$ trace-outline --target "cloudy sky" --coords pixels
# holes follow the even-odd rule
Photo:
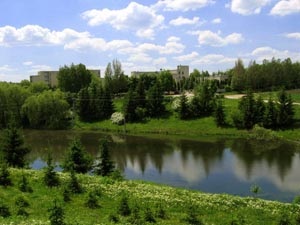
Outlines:
[[[108,62],[116,58],[120,60],[126,74],[136,70],[144,71],[175,68],[179,64],[190,65],[190,70],[195,68],[212,72],[233,67],[236,58],[242,58],[246,66],[250,60],[255,60],[260,63],[262,59],[270,59],[274,57],[284,59],[289,57],[294,61],[300,61],[300,0],[142,0],[131,1],[125,0],[0,0],[0,81],[19,81],[25,79],[40,70],[58,70],[60,66],[83,63],[89,68],[98,68],[102,70],[102,74]]]

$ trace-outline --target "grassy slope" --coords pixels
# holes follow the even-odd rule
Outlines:
[[[113,224],[108,219],[109,214],[117,214],[117,210],[119,199],[121,193],[128,193],[130,206],[137,204],[140,208],[140,214],[143,218],[144,210],[148,205],[154,213],[159,203],[166,211],[167,219],[160,219],[156,218],[158,224],[172,225],[181,224],[187,224],[184,220],[187,214],[187,209],[190,205],[194,205],[197,209],[196,214],[202,219],[205,224],[230,224],[234,218],[242,218],[247,225],[256,224],[277,224],[282,213],[286,211],[292,220],[300,213],[300,206],[256,199],[250,197],[244,198],[226,195],[212,194],[207,194],[203,193],[147,183],[138,181],[127,181],[119,182],[106,178],[83,175],[78,176],[81,183],[85,189],[85,193],[72,196],[72,201],[68,203],[63,203],[62,198],[62,187],[49,189],[42,184],[42,171],[22,170],[11,169],[14,186],[5,188],[0,187],[0,199],[8,205],[12,213],[11,217],[5,219],[0,217],[0,224],[29,224],[33,225],[38,224],[49,224],[48,218],[50,213],[46,210],[53,204],[53,199],[57,199],[58,205],[62,205],[66,213],[65,218],[66,224]],[[16,212],[14,201],[19,196],[23,196],[29,201],[30,205],[27,210],[30,213],[28,218],[15,216]],[[99,190],[103,193],[99,200],[101,207],[97,209],[90,209],[85,206],[85,202],[87,197],[87,193],[93,190]],[[33,189],[33,193],[23,193],[18,190],[17,185],[19,179],[22,173],[28,177],[30,185]],[[119,216],[120,220],[119,224],[128,224],[128,218]],[[59,174],[65,184],[69,179],[67,174]]]
[[[202,118],[194,120],[179,120],[175,114],[171,114],[165,118],[147,120],[142,123],[128,123],[124,126],[113,125],[110,120],[93,123],[84,123],[77,121],[75,129],[83,129],[107,131],[118,132],[124,132],[126,128],[126,133],[137,134],[147,134],[170,135],[179,135],[182,137],[191,138],[208,137],[206,136],[215,137],[221,137],[240,138],[247,137],[248,133],[246,130],[238,130],[231,126],[221,128],[216,126],[213,118],[211,117]],[[300,121],[300,105],[295,105],[295,118],[298,122],[295,128],[281,131],[275,131],[278,135],[286,139],[296,141],[300,141],[300,129],[298,129]],[[226,111],[227,121],[229,125],[232,124],[231,117],[232,113],[237,110],[238,100],[236,99],[224,99],[224,103]],[[293,91],[292,96],[295,102],[300,103],[300,93]],[[122,100],[119,99],[115,102],[116,110],[121,112],[122,104]],[[263,93],[262,96],[266,99],[268,99],[270,93]],[[271,93],[271,94],[276,95],[275,93]]]

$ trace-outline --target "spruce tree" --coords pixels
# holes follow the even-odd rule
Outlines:
[[[252,92],[251,90],[248,90],[247,93],[241,100],[238,107],[240,111],[242,116],[242,120],[244,128],[249,129],[251,129],[255,124],[255,123],[256,103]]]
[[[190,109],[188,102],[188,100],[185,94],[183,93],[180,97],[180,99],[178,111],[178,115],[180,119],[187,119],[191,116]]]
[[[265,111],[264,116],[263,126],[266,128],[272,128],[270,129],[276,128],[277,124],[277,110],[275,106],[274,100],[270,97],[269,96],[268,102],[267,102]]]
[[[57,203],[55,199],[54,201],[54,205],[50,208],[48,210],[50,214],[49,216],[50,224],[53,225],[65,225],[64,218],[64,213],[65,215],[63,208],[61,206],[57,205]]]
[[[94,170],[96,175],[106,176],[110,175],[114,170],[115,167],[113,162],[111,159],[110,152],[108,146],[107,140],[101,140],[99,150],[100,148],[100,154],[99,158],[97,158],[98,163],[96,165]]]
[[[88,90],[88,88],[84,88],[80,90],[78,94],[78,99],[76,109],[77,107],[77,112],[79,116],[80,120],[85,121],[89,121],[90,119],[90,104],[89,100],[90,98]]]
[[[86,173],[91,169],[92,165],[92,159],[90,155],[86,152],[79,139],[75,138],[71,143],[68,150],[67,155],[64,162],[62,166],[65,172],[66,171],[73,171],[77,173]]]
[[[263,124],[264,120],[264,115],[266,107],[264,102],[261,96],[260,95],[256,101],[255,118],[255,123],[257,124],[261,124],[259,125]]]
[[[164,99],[163,92],[158,82],[158,80],[149,90],[147,94],[147,110],[150,117],[158,117],[162,115],[165,111]]]
[[[123,108],[124,114],[127,123],[128,122],[134,122],[138,120],[138,115],[136,114],[136,110],[138,106],[137,101],[137,93],[135,91],[131,90],[130,89],[126,97]]]
[[[278,102],[277,106],[278,110],[277,119],[278,126],[282,128],[291,125],[293,122],[294,113],[293,106],[293,102],[291,96],[286,93],[285,90],[281,90],[278,94]]]
[[[49,153],[47,160],[47,166],[45,170],[43,179],[46,186],[51,187],[59,186],[60,182],[59,178],[57,174],[54,170],[54,167],[52,162],[52,158],[50,154]]]
[[[226,119],[225,111],[224,106],[222,100],[217,100],[216,103],[214,111],[214,117],[216,125],[220,127],[225,125],[226,123],[225,119]]]
[[[14,125],[12,123],[9,128],[4,131],[2,142],[1,146],[2,146],[1,150],[3,158],[3,159],[8,165],[9,166],[21,168],[25,167],[26,163],[25,156],[30,152],[29,148],[25,147],[24,140],[19,129]]]

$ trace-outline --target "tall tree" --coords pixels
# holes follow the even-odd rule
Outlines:
[[[216,125],[220,127],[225,125],[226,123],[226,119],[225,110],[222,100],[218,99],[220,100],[217,100],[215,105],[214,112],[214,117]]]
[[[86,69],[85,65],[81,64],[75,65],[73,64],[72,63],[70,67],[65,65],[65,66],[60,68],[57,76],[58,82],[58,86],[61,90],[65,92],[78,93],[82,88],[87,87],[90,83],[92,79],[92,73],[88,70]]]
[[[277,124],[277,110],[274,101],[270,96],[266,105],[266,109],[265,109],[263,125],[266,128],[276,128]]]
[[[147,110],[150,117],[158,117],[162,115],[165,111],[164,99],[163,92],[158,82],[155,85],[150,88],[147,94]]]
[[[245,85],[246,81],[245,76],[245,70],[243,62],[241,59],[239,59],[235,62],[235,66],[233,70],[233,76],[231,82],[232,82],[231,85],[233,90],[241,91],[245,89]]]
[[[111,158],[107,140],[100,140],[100,148],[99,146],[100,151],[100,155],[97,159],[97,163],[94,170],[95,174],[103,176],[107,176],[111,174],[114,170],[115,166]]]
[[[283,127],[285,127],[291,125],[293,122],[294,113],[293,106],[293,102],[291,96],[287,94],[285,90],[282,89],[278,94],[278,102],[277,106],[278,110],[277,119],[278,126]]]
[[[255,122],[256,103],[252,92],[251,90],[248,90],[246,95],[240,100],[239,105],[238,107],[240,111],[242,116],[242,120],[244,128],[249,129],[250,129],[254,126]]]
[[[180,97],[180,101],[178,111],[178,115],[180,119],[187,119],[191,117],[191,113],[190,108],[188,102],[188,100],[185,94],[183,92]]]
[[[21,131],[13,124],[11,124],[8,129],[4,130],[4,133],[1,142],[1,149],[0,153],[1,153],[5,162],[10,166],[14,167],[23,168],[26,164],[26,155],[30,152],[29,148],[25,146],[23,137],[22,136]]]

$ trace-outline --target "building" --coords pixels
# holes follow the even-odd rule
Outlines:
[[[41,82],[46,84],[50,86],[51,87],[57,87],[58,85],[58,81],[57,76],[59,71],[39,71],[37,75],[34,75],[30,76],[30,82],[32,83]],[[101,71],[99,70],[89,70],[88,68],[89,71],[100,78],[101,76]]]
[[[178,65],[177,68],[177,69],[172,70],[168,70],[172,75],[174,79],[176,82],[182,80],[184,78],[188,78],[189,76],[189,66]],[[156,74],[158,75],[160,71],[133,71],[132,73],[131,71],[131,76],[136,77],[137,77],[143,74]]]

